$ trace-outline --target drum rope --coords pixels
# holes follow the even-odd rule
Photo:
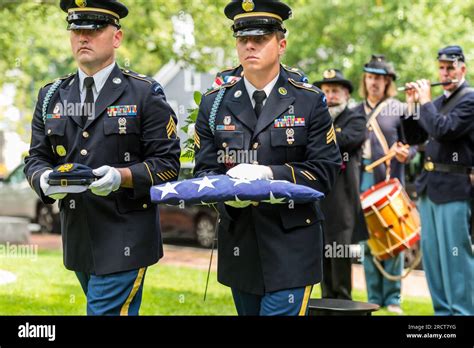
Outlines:
[[[420,264],[422,257],[422,252],[421,250],[417,250],[416,258],[415,259],[412,265],[406,269],[405,270],[403,275],[397,276],[388,273],[383,267],[380,262],[374,255],[373,260],[373,261],[377,268],[384,277],[389,280],[394,281],[400,281],[404,279]]]

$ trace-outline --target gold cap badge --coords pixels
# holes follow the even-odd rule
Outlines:
[[[328,70],[326,70],[323,75],[324,78],[327,79],[332,79],[336,77],[336,71],[332,69]]]
[[[85,8],[87,5],[87,1],[85,0],[75,0],[76,5],[81,8]]]
[[[255,5],[253,0],[243,0],[242,7],[245,12],[251,12],[255,9]]]
[[[61,166],[60,166],[57,171],[62,173],[66,173],[71,171],[73,169],[74,165],[72,164],[65,164]]]

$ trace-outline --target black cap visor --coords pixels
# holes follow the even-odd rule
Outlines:
[[[273,18],[259,17],[261,18],[247,18],[236,21],[232,28],[234,32],[234,37],[251,36],[260,36],[270,34],[279,31],[286,33],[286,29],[284,29],[281,22]]]
[[[120,28],[119,20],[114,17],[102,14],[90,13],[70,13],[67,18],[68,24],[67,30],[95,30],[103,28],[109,25],[112,25]]]

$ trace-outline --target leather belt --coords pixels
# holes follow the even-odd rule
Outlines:
[[[446,173],[459,174],[474,175],[474,167],[470,167],[458,165],[447,164],[435,163],[430,161],[426,161],[424,165],[424,169],[429,172],[441,172]]]

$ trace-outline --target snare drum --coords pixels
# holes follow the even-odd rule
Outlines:
[[[410,199],[398,179],[392,179],[386,182],[383,182],[374,186],[365,192],[360,197],[369,234],[368,244],[373,255],[379,260],[385,260],[396,256],[404,250],[411,248],[420,238],[420,233],[421,227],[419,214],[414,203]]]

